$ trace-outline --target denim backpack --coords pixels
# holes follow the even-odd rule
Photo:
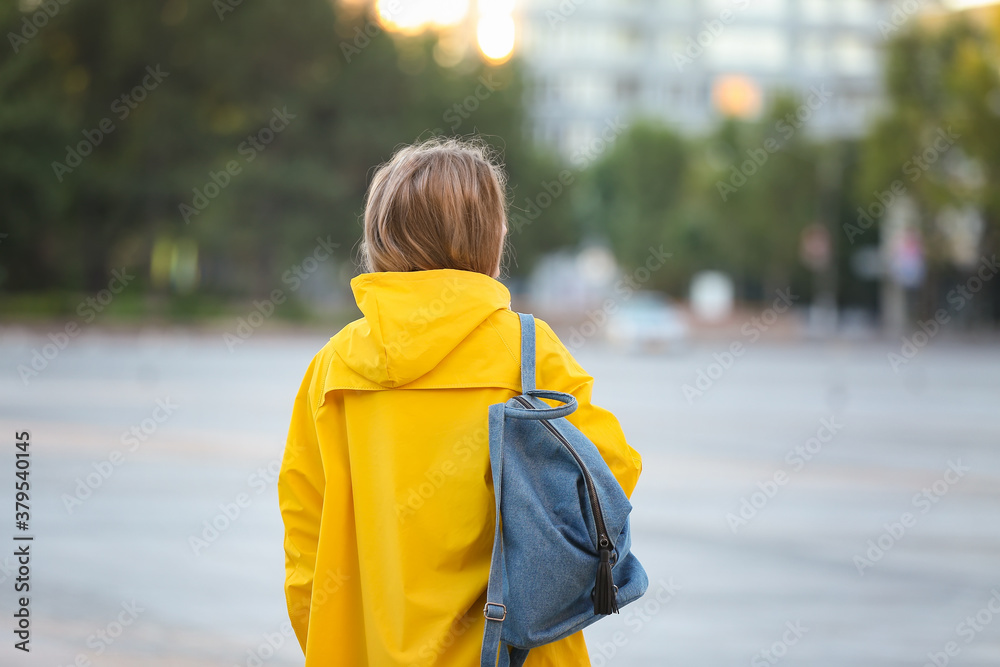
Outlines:
[[[535,389],[535,325],[533,315],[519,313],[521,324],[521,372],[522,394],[489,408],[490,458],[496,502],[496,527],[487,595],[481,667],[521,667],[530,649],[565,638],[642,596],[649,585],[646,573],[630,550],[629,515],[632,505],[593,443],[565,418],[576,409],[576,398],[567,393]],[[552,408],[539,397],[556,400],[564,404]]]

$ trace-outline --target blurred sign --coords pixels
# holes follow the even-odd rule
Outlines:
[[[703,321],[714,322],[722,321],[729,317],[733,309],[734,287],[732,280],[723,273],[715,271],[705,271],[697,274],[693,277],[690,290],[690,303],[694,315]]]
[[[613,254],[606,246],[593,244],[581,250],[576,259],[576,266],[582,279],[595,286],[604,286],[613,281],[617,268],[617,264]]]
[[[974,206],[968,206],[961,209],[949,206],[941,211],[936,220],[937,229],[944,235],[952,261],[958,267],[968,270],[976,265],[980,257],[979,248],[985,225],[979,211]]]
[[[900,285],[910,288],[917,287],[922,283],[925,272],[924,256],[921,236],[917,230],[911,228],[907,228],[902,230],[892,245],[890,269],[895,279]]]
[[[800,256],[804,264],[814,271],[819,272],[829,267],[832,259],[832,243],[829,231],[826,227],[818,223],[814,223],[803,229],[800,241]]]
[[[889,205],[881,226],[882,257],[886,268],[886,272],[895,284],[904,288],[914,288],[922,283],[925,273],[925,265],[922,238],[919,228],[920,220],[915,202],[908,196],[902,196]]]
[[[172,287],[176,292],[184,294],[193,291],[198,284],[200,276],[198,260],[198,245],[193,239],[187,238],[175,239],[161,235],[155,241],[152,249],[150,263],[150,274],[151,284],[157,288]]]

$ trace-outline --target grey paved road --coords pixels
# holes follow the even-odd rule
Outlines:
[[[1000,347],[930,344],[897,374],[886,361],[887,345],[878,342],[771,345],[760,341],[726,370],[709,367],[724,344],[703,344],[676,355],[636,356],[587,345],[577,355],[597,380],[595,400],[616,412],[646,465],[634,500],[635,549],[653,581],[647,598],[587,631],[595,666],[728,665],[1000,665],[1000,612]],[[0,517],[0,595],[1,665],[226,665],[302,665],[298,643],[280,634],[283,620],[281,525],[271,473],[280,459],[290,404],[307,362],[325,338],[257,335],[230,354],[219,334],[84,332],[25,385],[15,371],[48,341],[42,333],[7,328],[0,332],[0,499],[9,514]],[[32,651],[28,657],[13,650],[13,433],[26,428],[32,431]],[[249,500],[227,529],[194,548],[190,540],[242,493]],[[682,385],[694,385],[700,370],[716,378],[703,394],[686,399]],[[157,401],[175,405],[162,423],[155,423]]]

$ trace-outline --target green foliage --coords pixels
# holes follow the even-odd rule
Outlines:
[[[439,65],[434,36],[388,36],[364,13],[327,0],[264,0],[236,5],[185,0],[124,4],[94,0],[68,3],[44,27],[0,52],[0,284],[5,293],[49,289],[54,296],[38,303],[42,312],[63,309],[78,294],[105,288],[112,267],[136,273],[136,308],[195,317],[216,307],[210,299],[260,295],[282,286],[281,275],[311,253],[319,237],[339,244],[337,259],[351,266],[360,232],[363,196],[372,172],[397,146],[435,135],[481,135],[497,149],[509,172],[511,229],[508,274],[525,274],[541,254],[591,239],[606,240],[626,268],[644,264],[652,246],[673,254],[666,266],[652,275],[650,286],[683,295],[694,271],[720,268],[735,276],[742,296],[757,297],[790,285],[808,295],[812,278],[798,258],[802,229],[820,220],[833,228],[841,293],[871,304],[871,290],[851,282],[848,258],[852,248],[838,231],[896,179],[906,179],[905,164],[926,149],[938,130],[951,128],[961,138],[944,157],[905,185],[921,209],[931,248],[937,252],[932,219],[945,206],[975,205],[987,219],[986,253],[1000,247],[1000,171],[1000,11],[991,25],[951,19],[927,28],[916,21],[887,47],[885,113],[860,145],[809,141],[799,99],[780,95],[757,121],[725,121],[706,137],[685,137],[655,121],[637,121],[584,171],[574,171],[555,156],[540,154],[526,138],[521,64],[487,66],[471,53],[450,68]],[[156,278],[151,271],[153,248],[197,248],[201,298],[179,292],[158,306],[139,297],[180,283]],[[21,34],[25,14],[12,2],[0,5],[0,34]]]
[[[482,134],[501,151],[515,189],[541,182],[553,165],[539,161],[522,139],[521,86],[517,63],[491,68],[472,55],[451,69],[436,64],[433,37],[394,38],[382,32],[367,14],[345,14],[328,0],[262,0],[238,4],[179,1],[122,4],[97,0],[69,3],[17,51],[0,55],[0,233],[0,286],[8,290],[51,288],[99,290],[111,267],[125,265],[142,276],[148,275],[152,247],[157,238],[187,238],[197,242],[204,291],[226,294],[262,294],[280,285],[281,273],[310,254],[318,236],[339,243],[340,260],[351,261],[355,253],[363,195],[374,166],[387,159],[397,146],[436,134]],[[19,33],[24,15],[13,2],[0,6],[0,33]],[[82,142],[95,144],[75,167],[67,154]]]
[[[945,262],[932,219],[946,206],[974,205],[984,213],[988,226],[984,250],[995,251],[1000,245],[1000,196],[990,184],[1000,178],[1000,70],[996,67],[1000,37],[1000,12],[995,12],[992,26],[977,25],[962,17],[938,25],[918,26],[897,38],[889,45],[885,78],[889,101],[886,112],[866,138],[863,148],[862,167],[856,195],[862,201],[872,201],[875,191],[886,190],[894,180],[901,181],[918,206],[933,261]],[[934,150],[934,141],[942,134],[958,137],[953,146],[943,151]],[[934,160],[922,159],[925,154]]]
[[[760,122],[749,124],[728,123],[714,137],[714,149],[726,165],[715,177],[715,192],[712,201],[716,216],[725,228],[725,253],[727,262],[738,276],[759,280],[768,292],[788,286],[800,268],[798,257],[801,232],[806,225],[817,221],[821,196],[818,172],[823,156],[820,146],[806,139],[806,124],[796,118],[800,103],[795,98],[780,96]],[[745,177],[745,184],[724,198],[720,180],[734,184],[734,167]]]
[[[798,260],[799,236],[803,227],[816,220],[818,199],[817,166],[820,160],[820,148],[805,141],[794,126],[785,124],[786,115],[795,111],[797,104],[783,97],[759,122],[725,122],[709,138],[687,141],[668,128],[649,122],[636,123],[588,174],[594,198],[586,222],[587,230],[607,237],[619,258],[631,267],[643,264],[649,254],[649,247],[662,245],[665,251],[674,253],[667,267],[655,273],[649,285],[683,295],[691,274],[701,269],[723,269],[737,277],[745,293],[756,294],[763,283],[769,289],[788,287],[793,276],[802,278]]]

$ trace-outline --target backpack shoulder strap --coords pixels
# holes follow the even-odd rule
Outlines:
[[[536,370],[535,365],[535,344],[536,336],[534,319],[532,314],[517,313],[520,319],[521,329],[521,386],[522,393],[535,389]]]
[[[509,667],[509,655],[501,640],[502,625],[506,615],[506,608],[503,603],[504,573],[505,564],[503,551],[501,507],[503,470],[504,404],[496,404],[489,407],[489,450],[495,497],[495,532],[487,590],[486,604],[484,608],[485,623],[480,667]]]
[[[484,608],[485,624],[480,667],[522,667],[528,655],[528,649],[513,649],[509,652],[501,638],[503,622],[506,616],[503,593],[505,563],[504,559],[501,510],[503,467],[503,451],[505,408],[504,403],[490,406],[489,413],[489,439],[490,459],[495,495],[495,531],[487,593],[487,601]],[[521,371],[522,393],[535,389],[535,324],[532,314],[518,313],[521,326]]]

